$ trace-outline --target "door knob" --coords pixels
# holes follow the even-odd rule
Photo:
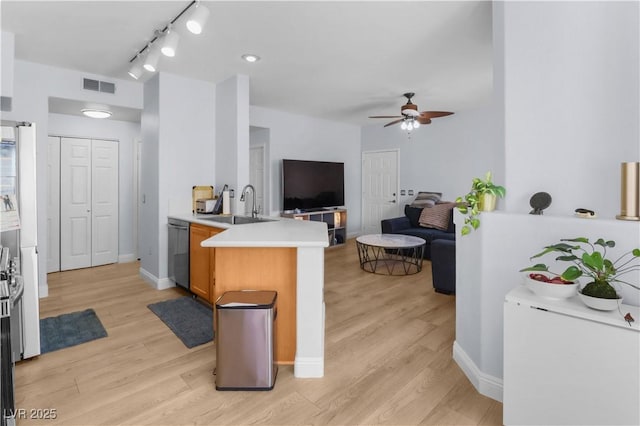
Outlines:
[[[396,203],[396,200],[391,200],[388,202],[395,203]]]

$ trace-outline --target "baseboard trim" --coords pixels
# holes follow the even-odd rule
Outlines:
[[[503,380],[493,376],[483,373],[466,353],[462,347],[454,340],[453,349],[453,358],[479,393],[500,402],[503,400]]]
[[[137,256],[135,254],[131,253],[132,254],[119,255],[118,258],[118,263],[126,263],[133,262],[137,260]]]
[[[294,363],[294,376],[297,378],[320,378],[324,376],[324,361],[323,357],[296,357]]]
[[[158,290],[164,290],[170,288],[175,287],[175,283],[168,278],[164,278],[160,279],[158,278],[141,267],[139,271],[140,276],[154,288]]]

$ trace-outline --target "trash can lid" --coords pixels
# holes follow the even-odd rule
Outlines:
[[[277,291],[272,291],[243,290],[241,291],[228,291],[222,294],[216,301],[216,308],[221,309],[243,308],[244,309],[264,309],[271,308],[275,303],[277,296]]]

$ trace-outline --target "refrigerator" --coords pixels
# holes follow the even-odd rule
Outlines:
[[[16,273],[23,278],[24,288],[19,317],[15,326],[12,322],[12,337],[14,357],[16,361],[40,355],[39,299],[38,288],[38,250],[36,183],[36,126],[32,123],[21,123],[2,121],[2,137],[0,145],[0,244],[10,249],[10,254],[16,262]]]

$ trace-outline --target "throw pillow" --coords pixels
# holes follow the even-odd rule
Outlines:
[[[420,191],[411,205],[413,207],[418,207],[422,208],[427,207],[431,207],[441,200],[442,193],[436,192],[432,192]]]
[[[438,229],[445,231],[448,229],[453,209],[457,203],[451,202],[447,202],[434,205],[433,207],[425,208],[423,209],[419,219],[419,223],[422,227]]]
[[[409,205],[405,205],[405,214],[408,218],[412,227],[415,228],[420,226],[419,223],[419,219],[423,208],[412,207]]]

